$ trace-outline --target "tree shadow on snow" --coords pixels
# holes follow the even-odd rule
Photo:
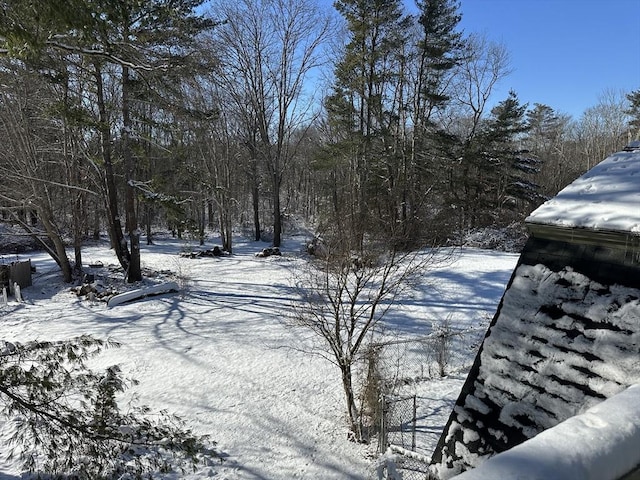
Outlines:
[[[305,430],[303,425],[298,425],[299,428],[293,428],[282,419],[277,418],[264,412],[256,412],[255,416],[251,419],[254,426],[263,431],[279,432],[280,440],[266,445],[258,446],[264,450],[265,456],[272,457],[277,464],[279,458],[284,459],[278,470],[279,478],[307,477],[311,474],[321,474],[323,478],[334,478],[344,480],[362,480],[362,474],[356,472],[356,468],[349,470],[348,466],[351,465],[350,458],[339,454],[343,451],[339,449],[329,452],[319,450],[313,437],[312,426]],[[252,474],[256,480],[269,480],[274,477],[267,472],[260,472],[255,468],[239,466],[239,470]],[[302,467],[303,471],[298,470]]]
[[[420,289],[414,291],[411,298],[401,299],[398,303],[400,307],[393,310],[385,319],[385,324],[388,329],[400,333],[424,335],[429,334],[432,329],[432,323],[445,321],[455,311],[458,317],[453,320],[461,320],[470,327],[482,322],[496,310],[505,287],[511,275],[511,270],[501,270],[482,273],[448,270],[429,272],[427,284]],[[413,309],[420,309],[423,314],[416,314]]]

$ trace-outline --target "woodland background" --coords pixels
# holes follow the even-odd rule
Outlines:
[[[506,99],[493,99],[494,87],[510,73],[508,46],[459,29],[461,5],[453,0],[418,0],[416,15],[407,14],[400,0],[337,0],[331,10],[313,0],[239,0],[235,2],[203,2],[199,0],[33,0],[7,0],[0,16],[0,221],[18,227],[52,255],[69,283],[82,272],[82,244],[106,231],[130,283],[141,279],[140,238],[152,243],[154,227],[205,240],[210,231],[219,232],[223,249],[232,252],[232,232],[241,230],[278,247],[289,225],[304,223],[324,238],[347,239],[350,245],[363,245],[372,237],[398,250],[451,243],[473,229],[517,225],[537,206],[582,173],[638,136],[640,129],[640,92],[607,91],[577,119],[543,104],[522,104],[513,90]],[[73,245],[75,258],[67,258],[66,247]]]

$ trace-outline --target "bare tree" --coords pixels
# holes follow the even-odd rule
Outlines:
[[[460,107],[459,116],[470,118],[470,122],[466,123],[466,130],[464,138],[469,139],[473,137],[486,110],[487,103],[492,94],[497,83],[511,72],[509,64],[509,55],[505,46],[499,43],[491,42],[485,37],[481,35],[472,35],[467,39],[465,56],[466,61],[460,62],[458,74],[455,78],[456,84],[455,101]]]
[[[587,109],[577,123],[575,131],[576,140],[581,151],[582,156],[585,161],[584,172],[611,154],[622,149],[630,141],[628,124],[630,117],[626,111],[629,105],[628,100],[623,91],[606,90],[599,96],[597,105]]]
[[[311,102],[304,96],[303,83],[313,69],[321,65],[320,52],[321,46],[330,33],[330,20],[314,3],[304,0],[267,0],[258,3],[248,0],[241,0],[236,3],[225,3],[218,14],[227,21],[221,29],[219,37],[221,53],[224,65],[221,73],[226,82],[226,88],[232,94],[238,110],[244,113],[245,135],[249,153],[263,168],[267,176],[271,194],[271,205],[273,212],[273,246],[280,246],[282,230],[281,190],[283,179],[297,148],[292,135],[311,120]]]
[[[3,148],[0,154],[0,201],[3,211],[8,212],[12,222],[21,225],[24,230],[38,241],[60,267],[65,282],[71,282],[73,277],[71,263],[67,257],[65,239],[70,230],[65,224],[70,220],[77,227],[78,208],[69,213],[69,198],[76,199],[92,192],[78,180],[77,175],[69,175],[69,171],[79,175],[83,171],[78,165],[77,157],[81,154],[72,144],[71,137],[66,122],[51,117],[51,112],[64,101],[50,88],[50,84],[40,75],[17,67],[16,71],[9,73],[7,68],[2,78],[6,90],[0,95],[0,133],[3,139]],[[76,264],[82,260],[76,251]]]
[[[356,252],[336,242],[333,248],[327,248],[325,257],[314,262],[299,278],[298,289],[301,299],[294,307],[293,324],[310,332],[315,346],[313,351],[339,368],[349,421],[350,433],[355,441],[365,441],[363,429],[364,419],[359,406],[354,369],[361,355],[379,333],[382,320],[396,304],[399,296],[413,285],[413,280],[426,273],[435,260],[435,256],[424,252],[402,253],[394,250],[374,249]]]
[[[204,195],[212,201],[212,207],[218,215],[218,223],[223,250],[232,253],[233,222],[238,210],[238,198],[242,191],[240,184],[241,170],[246,165],[242,163],[241,122],[234,108],[226,108],[231,102],[223,84],[213,75],[209,78],[203,78],[188,87],[189,95],[183,95],[192,102],[189,112],[200,112],[194,121],[187,120],[187,127],[194,131],[195,139],[194,145],[199,161],[199,179],[205,190]]]

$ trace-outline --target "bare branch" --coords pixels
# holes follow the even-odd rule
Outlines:
[[[88,56],[100,57],[122,66],[130,68],[133,70],[150,72],[157,71],[168,71],[171,66],[167,63],[163,63],[158,65],[154,65],[142,63],[135,63],[126,60],[112,53],[99,49],[93,49],[82,47],[77,47],[53,40],[47,40],[47,45],[64,50],[68,52],[80,54]]]
[[[328,253],[324,259],[311,262],[298,275],[296,287],[299,293],[300,301],[294,305],[291,325],[305,329],[311,334],[309,349],[340,368],[343,387],[351,424],[351,430],[358,440],[363,440],[360,413],[357,406],[353,377],[353,369],[368,341],[373,341],[385,316],[395,307],[400,296],[414,285],[414,279],[425,275],[435,262],[444,260],[446,256],[438,258],[436,252],[421,251],[402,253],[391,250],[377,254],[369,253],[365,256],[358,256],[339,242],[340,248],[334,249],[327,247]]]

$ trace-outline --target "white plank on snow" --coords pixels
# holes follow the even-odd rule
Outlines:
[[[107,303],[108,308],[127,302],[152,295],[158,295],[164,293],[174,292],[179,290],[178,286],[176,282],[169,282],[160,284],[149,287],[142,288],[129,291],[116,295],[110,298]]]

